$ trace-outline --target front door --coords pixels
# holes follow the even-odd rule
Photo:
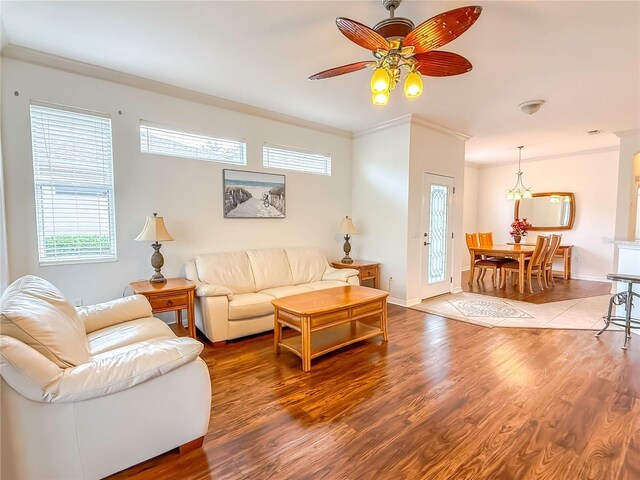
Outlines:
[[[423,191],[423,213],[422,224],[423,228],[421,240],[422,256],[422,299],[450,292],[451,286],[451,259],[453,243],[452,239],[453,233],[451,218],[451,209],[453,190],[453,178],[444,176],[425,173]]]

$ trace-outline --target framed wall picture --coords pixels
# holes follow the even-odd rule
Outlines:
[[[235,170],[223,169],[223,206],[224,218],[285,218],[285,199],[285,175]]]

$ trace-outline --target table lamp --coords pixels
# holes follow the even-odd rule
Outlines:
[[[343,219],[338,233],[345,234],[344,238],[345,242],[343,247],[345,255],[341,262],[347,264],[353,263],[353,261],[350,257],[349,254],[351,250],[351,246],[349,242],[350,236],[358,233],[354,225],[353,224],[352,219],[347,216]]]
[[[156,212],[151,216],[147,216],[143,231],[136,237],[135,241],[153,241],[152,248],[155,250],[151,257],[151,264],[156,273],[148,280],[152,283],[162,283],[167,281],[161,273],[161,269],[164,264],[164,259],[160,251],[161,246],[160,241],[173,241],[173,239],[165,227],[163,217],[158,217]]]

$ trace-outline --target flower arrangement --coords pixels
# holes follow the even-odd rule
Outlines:
[[[511,225],[511,231],[508,233],[515,238],[519,237],[526,236],[528,229],[532,226],[527,221],[526,217],[522,219],[516,219]]]

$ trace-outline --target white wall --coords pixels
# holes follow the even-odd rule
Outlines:
[[[150,278],[152,271],[150,260],[152,250],[147,243],[133,241],[144,225],[145,217],[154,211],[165,217],[166,226],[176,241],[163,245],[165,277],[183,275],[183,264],[197,254],[251,248],[285,246],[320,246],[330,259],[342,257],[342,238],[336,233],[342,216],[351,214],[351,139],[117,84],[7,59],[2,59],[2,128],[11,280],[26,274],[40,275],[54,283],[71,299],[83,298],[85,304],[108,300],[120,295],[131,280]],[[112,119],[115,180],[115,197],[118,262],[41,267],[38,263],[29,116],[29,103],[32,99],[110,113]],[[139,119],[182,128],[199,133],[246,138],[248,165],[239,169],[262,171],[261,150],[263,141],[332,154],[332,173],[330,177],[274,170],[268,171],[286,174],[287,219],[222,219],[222,169],[239,167],[216,163],[151,155],[139,153]]]
[[[479,184],[479,167],[467,164],[464,169],[464,182],[463,205],[463,234],[468,233],[478,232],[478,216]],[[470,265],[469,255],[463,255],[462,267],[463,271],[469,269]]]
[[[635,236],[635,222],[631,220],[635,192],[634,165],[634,156],[640,153],[640,129],[616,132],[616,134],[620,139],[620,147],[618,160],[619,164],[617,184],[616,229],[615,233],[616,239],[621,240],[633,239]]]
[[[449,257],[453,282],[451,286],[452,291],[461,291],[461,270],[463,259],[467,257],[463,231],[464,165],[465,144],[463,140],[452,135],[429,127],[419,120],[411,123],[409,193],[408,256],[407,273],[407,303],[412,304],[421,302],[422,274],[423,255],[427,254],[423,242],[423,188],[424,174],[427,173],[452,177],[456,190],[453,200],[452,230],[454,234],[454,245],[453,254]]]
[[[402,305],[419,303],[421,298],[422,212],[423,179],[426,172],[453,177],[457,189],[453,204],[454,232],[456,237],[454,253],[451,258],[454,281],[452,289],[460,289],[461,258],[465,256],[460,243],[462,227],[464,156],[464,140],[430,127],[418,117],[408,116],[354,139],[353,160],[353,218],[361,234],[355,241],[356,257],[381,262],[381,285],[384,289],[390,286],[390,301]],[[393,281],[389,283],[389,276],[393,276]]]
[[[612,271],[614,255],[613,237],[615,236],[618,175],[618,150],[526,162],[522,166],[524,183],[535,192],[564,191],[574,192],[576,201],[576,218],[573,230],[559,232],[563,235],[562,244],[573,244],[572,273],[575,278],[605,280],[606,274]],[[492,231],[495,243],[510,242],[509,226],[513,219],[513,202],[505,200],[505,191],[515,183],[517,164],[482,167],[479,172],[479,197],[477,227],[479,231]],[[537,235],[549,232],[530,232],[527,241],[531,241]]]
[[[390,301],[403,304],[406,299],[407,241],[408,220],[407,215],[408,201],[409,144],[410,124],[406,122],[356,137],[353,141],[353,184],[352,188],[353,220],[359,233],[351,242],[353,249],[352,258],[364,259],[381,263],[381,288],[390,288]],[[393,281],[389,283],[389,275],[393,275]]]

